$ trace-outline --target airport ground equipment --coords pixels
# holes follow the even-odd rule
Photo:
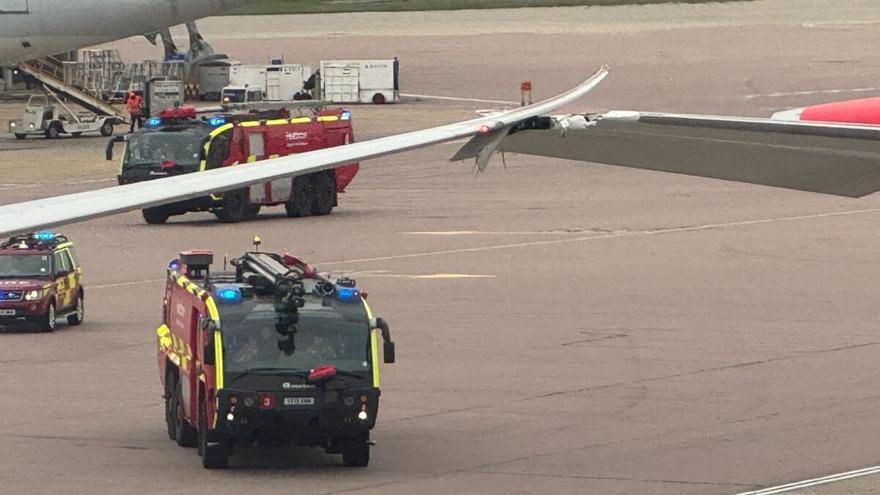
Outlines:
[[[269,101],[284,101],[293,100],[294,96],[305,92],[304,87],[313,75],[311,67],[307,65],[294,64],[251,65],[229,60],[216,60],[201,64],[199,72],[199,92],[201,99],[214,101],[223,100],[222,93],[225,88],[247,88],[251,90],[259,89],[262,93],[262,99]]]
[[[221,98],[221,93],[224,88],[230,85],[230,72],[232,67],[241,65],[241,62],[227,59],[218,59],[200,64],[198,72],[198,94],[200,99],[204,101],[219,101]]]
[[[266,67],[265,95],[264,99],[268,101],[285,101],[294,99],[295,96],[304,92],[304,86],[312,75],[312,71],[311,66],[295,64],[278,64],[276,65],[270,65]]]
[[[59,319],[66,318],[69,325],[79,325],[84,319],[84,289],[82,283],[82,269],[77,258],[73,243],[63,235],[50,232],[40,232],[14,236],[0,244],[0,326],[34,325],[41,331],[50,332],[54,330]]]
[[[94,95],[64,80],[66,62],[53,57],[46,57],[19,64],[17,69],[22,73],[28,75],[43,85],[45,89],[63,97],[68,101],[72,101],[81,107],[97,115],[115,117],[124,120],[125,116],[123,109],[116,107],[109,103],[102,100],[99,95]]]
[[[298,445],[324,448],[328,453],[341,454],[345,465],[368,466],[370,450],[370,431],[376,424],[379,401],[379,338],[383,340],[382,361],[393,364],[396,355],[387,322],[373,315],[364,294],[349,277],[331,280],[317,273],[315,269],[294,256],[250,251],[231,261],[233,272],[213,272],[211,251],[194,250],[181,253],[168,267],[161,326],[157,329],[159,377],[164,389],[167,434],[181,446],[198,446],[204,468],[225,468],[236,447],[259,445]]]
[[[264,93],[262,89],[258,87],[251,87],[246,85],[244,86],[230,86],[224,87],[221,93],[221,101],[223,104],[236,103],[242,103],[246,104],[257,103],[264,100]]]
[[[115,137],[107,145],[107,159],[112,161],[114,143],[125,142],[118,182],[122,185],[197,172],[212,171],[220,168],[241,166],[256,167],[264,160],[348,144],[354,140],[350,111],[338,108],[322,110],[300,108],[298,116],[285,109],[222,114],[198,119],[195,107],[180,107],[167,110],[147,120],[145,128],[133,134]],[[338,203],[338,194],[343,192],[357,174],[359,166],[356,162],[342,165],[291,178],[283,178],[218,194],[204,195],[168,204],[153,206],[142,210],[145,220],[152,224],[164,223],[171,216],[193,211],[211,211],[223,222],[236,222],[254,218],[264,206],[284,206],[289,217],[329,214]]]
[[[399,101],[399,62],[396,58],[385,60],[344,60],[322,61],[320,65],[321,83],[321,99],[336,103],[370,103],[377,104],[394,103]]]
[[[177,79],[172,79],[163,76],[147,80],[144,101],[144,114],[150,117],[155,116],[165,109],[183,106],[185,99],[185,85],[183,80]]]
[[[121,118],[105,115],[97,115],[91,112],[75,112],[56,95],[52,91],[47,89],[47,94],[43,95],[37,94],[30,97],[24,109],[22,119],[10,121],[8,125],[9,132],[19,139],[23,139],[30,135],[37,135],[52,139],[57,138],[63,134],[70,134],[76,137],[86,133],[96,132],[106,137],[112,135],[115,125],[124,122]]]

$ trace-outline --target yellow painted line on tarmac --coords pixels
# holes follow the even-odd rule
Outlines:
[[[165,281],[165,277],[160,279],[154,279],[123,282],[105,284],[97,285],[86,285],[86,290],[93,290],[114,288],[121,287],[146,284],[157,283]]]
[[[521,102],[505,100],[484,99],[476,98],[457,97],[436,95],[417,94],[401,93],[400,96],[404,98],[423,99],[431,100],[452,101],[486,103],[507,105],[516,106],[520,106]]]
[[[406,232],[405,235],[440,236],[453,236],[496,235],[508,235],[512,236],[519,235],[582,235],[592,233],[599,234],[603,234],[608,232],[594,232],[582,230],[578,230],[538,231],[475,231],[464,230],[460,231],[424,231]]]
[[[316,263],[317,266],[338,265],[344,263],[352,264],[453,255],[534,247],[598,241],[636,237],[659,236],[674,234],[726,229],[786,222],[791,222],[857,215],[880,213],[880,208],[867,208],[869,209],[850,210],[791,216],[777,217],[717,223],[712,223],[684,226],[659,228],[643,230],[621,230],[568,237],[557,239],[548,239],[462,248],[373,257],[340,261],[327,261]]]
[[[367,276],[377,277],[398,278],[413,280],[440,280],[463,279],[485,279],[496,278],[496,275],[470,274],[444,273],[438,273],[436,274],[415,275],[399,274],[376,274]]]
[[[579,235],[554,239],[546,239],[523,242],[496,244],[473,247],[421,252],[416,252],[356,259],[319,261],[312,266],[346,266],[364,263],[466,254],[535,247],[620,239],[639,237],[659,236],[746,227],[791,222],[880,213],[880,208],[865,208],[867,209],[848,210],[790,216],[764,218],[717,223],[712,223],[641,230],[620,230],[600,233],[594,232],[589,235]],[[86,285],[87,289],[101,289],[162,282],[166,279],[156,279],[116,283],[92,286]]]
[[[348,272],[346,275],[359,278],[395,278],[415,280],[433,280],[466,279],[480,279],[497,278],[497,275],[479,274],[445,273],[421,274],[402,274],[394,273],[388,270],[372,270],[368,271],[358,271]],[[334,272],[333,276],[337,275]]]

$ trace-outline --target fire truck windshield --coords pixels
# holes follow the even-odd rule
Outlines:
[[[49,255],[38,254],[26,255],[0,255],[0,278],[10,278],[48,277],[51,272],[51,261]]]
[[[278,317],[273,305],[264,303],[253,305],[243,304],[252,308],[246,315],[227,314],[228,318],[224,318],[225,311],[221,309],[221,318],[224,354],[224,372],[235,374],[244,373],[251,369],[308,370],[320,365],[334,365],[341,371],[365,372],[371,369],[369,354],[369,326],[366,320],[348,318],[331,307],[308,305],[299,311],[299,322],[295,325],[296,331],[291,337],[280,334],[276,328]],[[292,338],[293,346],[286,347],[287,341]]]
[[[179,166],[195,170],[199,165],[200,151],[204,138],[208,136],[209,129],[199,127],[176,132],[168,132],[162,131],[133,134],[129,138],[122,169],[158,167],[165,162],[172,162]]]

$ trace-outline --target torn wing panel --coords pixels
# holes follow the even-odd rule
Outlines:
[[[514,127],[508,126],[491,132],[478,134],[469,140],[453,157],[450,161],[458,161],[474,157],[477,173],[482,173],[488,165],[490,159]]]
[[[582,126],[563,126],[560,122],[577,122],[569,118],[555,119],[549,128],[524,130],[511,133],[498,148],[503,151],[569,159],[771,186],[850,197],[860,197],[880,190],[880,126],[800,122],[784,122],[768,119],[627,112],[609,112]]]

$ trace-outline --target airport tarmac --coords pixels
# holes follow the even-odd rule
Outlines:
[[[475,493],[736,494],[878,465],[879,339],[876,328],[880,197],[848,199],[741,184],[523,156],[495,159],[486,174],[475,178],[470,163],[449,164],[455,143],[366,163],[330,217],[291,219],[270,208],[258,221],[227,226],[206,213],[175,217],[167,226],[146,226],[137,212],[65,227],[86,267],[86,324],[51,334],[0,333],[0,493],[243,493]],[[215,40],[215,48],[250,63],[281,52],[290,61],[399,56],[406,93],[516,101],[520,80],[531,79],[540,97],[572,87],[605,62],[613,67],[610,77],[577,110],[631,109],[766,116],[779,109],[880,93],[879,12],[867,1],[846,2],[845,10],[831,12],[826,2],[767,1],[728,4],[468,12],[481,31],[462,32],[462,13],[437,13],[210,19],[202,23],[206,35],[240,22],[236,35]],[[267,250],[289,249],[325,270],[357,277],[375,310],[392,324],[399,361],[382,369],[382,399],[371,464],[367,469],[344,468],[337,457],[309,449],[253,451],[234,458],[230,471],[204,471],[194,450],[180,448],[166,437],[155,351],[165,265],[181,250],[198,246],[232,256],[248,248],[251,236],[260,234]],[[0,136],[0,203],[113,185],[117,164],[103,160],[104,138],[18,141]],[[469,118],[484,102],[422,100],[386,107],[353,107],[357,133],[363,139]],[[775,493],[873,493],[880,490],[877,478],[863,478]],[[142,38],[115,43],[130,60],[157,54]],[[259,25],[268,33],[287,28],[296,35],[268,38],[246,28]],[[22,104],[0,104],[0,121],[15,116]]]

